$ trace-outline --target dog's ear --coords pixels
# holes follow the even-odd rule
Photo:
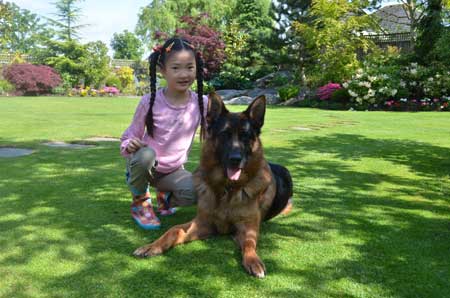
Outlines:
[[[265,112],[266,108],[266,99],[264,95],[262,95],[253,100],[253,101],[248,107],[247,109],[244,113],[248,116],[252,123],[252,124],[258,131],[259,132],[262,127],[264,123]]]
[[[208,106],[206,120],[209,125],[215,121],[222,115],[223,115],[228,112],[220,96],[214,92],[211,92],[208,96]]]

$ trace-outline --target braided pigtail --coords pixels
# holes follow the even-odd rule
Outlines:
[[[149,59],[150,85],[150,100],[149,109],[146,116],[146,121],[147,134],[152,137],[153,137],[153,106],[155,101],[156,93],[156,67],[159,61],[160,56],[160,52],[159,51],[155,51],[150,55]]]
[[[204,63],[202,57],[201,52],[197,52],[195,55],[197,74],[197,93],[199,108],[201,118],[200,133],[200,141],[203,141],[205,137],[205,124],[204,111],[203,90],[203,73],[204,73],[203,69]]]

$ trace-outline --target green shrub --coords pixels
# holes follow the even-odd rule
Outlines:
[[[108,75],[105,80],[105,85],[111,87],[116,87],[121,90],[122,90],[122,85],[120,80],[116,75],[112,74]]]
[[[2,95],[8,93],[12,91],[15,89],[13,85],[6,80],[0,80],[0,95]]]
[[[129,95],[136,95],[137,91],[136,85],[134,84],[128,84],[127,87],[126,87],[122,90],[122,94]]]
[[[247,71],[243,68],[239,66],[232,65],[228,63],[225,63],[222,68],[222,70],[219,75],[215,76],[214,78],[210,80],[211,85],[217,90],[224,89],[239,89],[239,90],[252,88],[253,84],[249,77],[250,76]]]
[[[51,92],[52,94],[59,95],[66,95],[67,93],[67,89],[63,88],[62,86],[58,86],[58,87],[53,88]]]
[[[297,96],[299,93],[300,92],[300,88],[298,86],[292,85],[288,85],[278,89],[278,93],[281,101],[285,101],[292,98]]]
[[[78,84],[76,83],[77,77],[75,76],[73,76],[68,73],[61,73],[62,83],[60,87],[64,89],[66,93],[72,89],[72,87],[76,86]]]
[[[332,102],[341,103],[346,103],[350,102],[350,96],[347,90],[343,88],[335,90],[331,95],[331,98],[330,98]]]
[[[204,81],[203,84],[203,94],[207,94],[215,90],[213,85],[211,83]],[[197,92],[197,81],[194,81],[194,82],[191,88],[192,91]]]
[[[277,87],[284,86],[290,83],[290,79],[287,76],[283,75],[275,75],[273,79],[270,82],[269,86],[273,87]]]

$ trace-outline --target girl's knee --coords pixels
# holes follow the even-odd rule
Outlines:
[[[136,153],[134,157],[136,159],[136,163],[143,167],[144,168],[151,170],[150,169],[155,166],[156,160],[156,153],[152,148],[148,147],[141,147]]]

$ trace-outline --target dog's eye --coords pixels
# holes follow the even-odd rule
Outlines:
[[[230,130],[226,129],[222,129],[224,130],[220,130],[218,134],[217,133],[218,137],[228,139],[226,138],[231,138],[231,134],[232,134]]]
[[[219,135],[225,137],[229,137],[231,134],[232,133],[228,130],[224,130],[220,131]]]
[[[250,138],[251,136],[250,132],[248,131],[241,131],[239,134],[240,137],[243,138]]]

